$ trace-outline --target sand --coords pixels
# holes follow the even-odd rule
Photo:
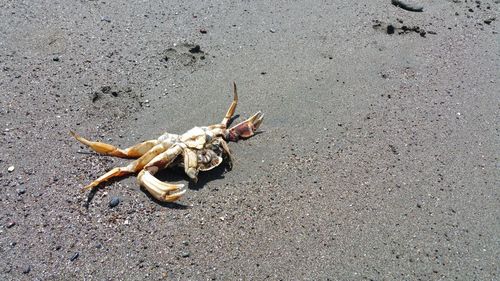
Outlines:
[[[493,1],[421,1],[424,12],[408,12],[385,1],[244,1],[240,2],[158,1],[3,1],[0,5],[0,192],[0,280],[489,280],[499,279],[499,235],[499,66],[498,5]],[[117,180],[89,195],[80,189],[108,170],[130,161],[95,155],[70,137],[70,129],[88,138],[126,147],[168,132],[181,133],[195,126],[219,123],[231,101],[231,81],[237,82],[240,98],[237,112],[241,121],[260,109],[266,115],[259,134],[248,140],[230,144],[236,161],[231,171],[224,167],[203,173],[177,204],[161,204],[138,187],[134,176]],[[160,173],[161,180],[189,183],[181,169],[171,169]],[[199,45],[197,53],[188,51]]]

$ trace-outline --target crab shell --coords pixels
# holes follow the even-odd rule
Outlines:
[[[178,138],[178,143],[186,147],[183,150],[184,161],[183,165],[188,175],[195,180],[198,173],[198,171],[208,171],[218,166],[222,163],[225,150],[223,136],[227,135],[226,130],[220,127],[194,127]]]

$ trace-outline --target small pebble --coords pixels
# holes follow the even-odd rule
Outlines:
[[[31,270],[31,269],[30,265],[28,265],[24,267],[22,273],[24,274],[28,274]]]
[[[10,166],[9,168],[8,166],[8,172],[13,172],[15,168],[14,166]]]
[[[53,57],[53,61],[57,62],[60,61],[60,58],[56,56],[57,57]]]
[[[11,228],[16,225],[16,222],[15,221],[12,221],[8,222],[6,226],[7,228]]]
[[[199,29],[200,33],[205,34],[207,33],[207,30],[205,29],[200,29],[200,31]]]
[[[182,241],[182,244],[187,246],[189,243],[187,240],[183,240],[185,241]]]
[[[79,252],[77,252],[71,256],[70,261],[72,261],[76,260],[79,256]]]
[[[18,194],[19,195],[25,194],[26,193],[26,189],[23,187],[16,189],[16,191]]]
[[[394,34],[395,30],[394,26],[392,25],[388,25],[387,28],[387,34]]]
[[[109,202],[109,207],[112,208],[117,206],[120,202],[120,198],[115,196],[113,196]]]
[[[182,257],[185,258],[189,257],[190,255],[189,251],[183,251],[181,254]]]

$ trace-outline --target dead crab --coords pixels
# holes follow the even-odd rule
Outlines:
[[[153,175],[159,170],[177,164],[183,166],[186,174],[196,182],[199,171],[206,171],[214,168],[221,164],[225,155],[231,164],[231,154],[227,142],[248,138],[254,135],[263,120],[263,114],[259,111],[247,120],[227,129],[228,124],[234,113],[238,100],[236,84],[233,83],[234,99],[221,123],[205,127],[195,127],[181,135],[165,133],[156,140],[149,140],[125,149],[121,149],[107,143],[89,141],[74,132],[70,132],[78,141],[101,154],[124,158],[139,158],[126,166],[114,168],[85,187],[84,190],[89,190],[112,178],[138,172],[137,180],[152,196],[161,201],[170,202],[177,201],[186,191],[184,184],[173,184],[159,180]],[[183,161],[174,161],[182,155]]]

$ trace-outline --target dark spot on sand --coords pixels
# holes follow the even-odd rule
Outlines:
[[[189,50],[190,53],[202,53],[200,45],[196,45],[190,49]]]

